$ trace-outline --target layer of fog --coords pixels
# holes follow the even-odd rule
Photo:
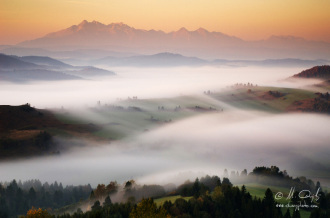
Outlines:
[[[245,169],[252,170],[254,166],[267,165],[277,165],[282,169],[286,169],[292,175],[307,175],[310,170],[315,171],[319,170],[328,175],[329,139],[328,129],[330,122],[329,116],[301,114],[273,115],[235,110],[188,119],[159,128],[128,139],[103,145],[89,146],[56,156],[18,161],[4,162],[0,163],[0,173],[2,181],[36,179],[51,182],[56,180],[65,184],[85,184],[89,183],[95,186],[99,183],[107,183],[111,180],[116,180],[120,183],[130,179],[136,179],[142,183],[160,183],[175,182],[179,183],[207,173],[221,176],[224,169],[241,171]],[[250,83],[267,86],[300,87],[305,84],[279,81],[303,70],[290,68],[219,68],[203,67],[201,68],[183,68],[149,69],[121,68],[113,69],[118,76],[86,81],[44,82],[23,84],[1,83],[0,88],[0,104],[17,105],[28,103],[39,108],[58,108],[62,106],[78,109],[82,106],[95,106],[96,102],[109,103],[119,98],[125,99],[134,96],[141,98],[154,98],[169,97],[181,95],[199,94],[207,90],[216,91],[236,83]]]
[[[25,103],[29,103],[33,106],[40,108],[58,107],[70,107],[94,106],[98,100],[102,103],[110,103],[118,99],[125,99],[129,97],[136,96],[139,98],[155,98],[170,97],[182,95],[199,94],[207,90],[218,91],[225,87],[238,83],[250,83],[269,86],[300,87],[302,83],[296,83],[280,81],[297,73],[304,69],[290,68],[253,68],[249,67],[235,68],[217,68],[211,67],[189,68],[179,67],[181,68],[116,68],[108,69],[116,72],[117,76],[98,78],[92,80],[72,81],[50,82],[32,82],[24,84],[17,84],[0,82],[0,104],[13,105],[20,105]]]
[[[278,165],[282,170],[286,169],[290,175],[300,176],[302,172],[310,179],[320,179],[309,173],[319,171],[329,176],[329,144],[330,138],[327,128],[330,124],[330,117],[325,115],[303,114],[270,115],[252,112],[236,111],[204,115],[184,120],[144,133],[136,137],[106,145],[80,148],[58,156],[0,163],[0,170],[1,180],[8,181],[15,179],[25,180],[38,178],[42,181],[58,181],[64,184],[85,184],[89,183],[93,186],[115,180],[121,183],[134,178],[140,183],[148,184],[153,183],[164,184],[172,182],[179,184],[188,179],[207,174],[222,176],[224,168],[241,172],[244,168],[250,171],[256,166],[265,166]]]

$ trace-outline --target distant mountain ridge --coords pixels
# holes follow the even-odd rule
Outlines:
[[[0,80],[5,81],[20,82],[24,82],[36,80],[46,80],[50,81],[59,80],[81,80],[85,76],[89,77],[98,76],[107,76],[114,75],[113,72],[93,67],[79,66],[74,66],[70,65],[49,57],[33,56],[24,56],[22,57],[11,55],[0,54]]]
[[[16,58],[15,57],[2,54],[0,54],[0,69],[13,69],[11,68],[20,69],[27,69],[36,68],[37,66],[36,64],[23,61],[24,60],[19,60]]]
[[[106,25],[96,21],[89,22],[85,20],[79,24],[56,32],[50,33],[40,38],[20,43],[17,46],[36,48],[64,50],[85,49],[106,49],[121,52],[129,52],[146,54],[168,52],[175,53],[179,53],[186,56],[194,56],[211,58],[242,59],[268,59],[289,58],[312,59],[327,59],[330,55],[330,43],[313,41],[309,41],[302,38],[291,36],[273,36],[265,40],[253,41],[245,41],[237,37],[224,34],[220,32],[211,32],[202,28],[192,31],[182,28],[177,31],[166,33],[162,31],[150,30],[136,29],[123,23],[113,23]]]
[[[166,67],[189,66],[219,66],[242,67],[248,66],[271,67],[308,67],[330,63],[326,60],[314,60],[292,59],[267,59],[258,61],[248,60],[231,60],[223,59],[207,60],[195,57],[189,57],[174,53],[165,52],[151,55],[136,55],[128,57],[114,57],[110,56],[103,58],[90,61],[89,63],[93,65],[105,65],[111,67],[123,66],[138,67]]]
[[[188,57],[178,54],[171,53],[165,52],[166,53],[161,53],[150,55],[139,55],[121,58],[113,57],[106,57],[101,59],[95,60],[91,63],[96,64],[100,64],[110,66],[121,66],[144,67],[165,67],[188,66],[201,66],[211,64],[207,61],[196,57]]]
[[[35,64],[43,66],[48,66],[60,68],[65,68],[72,67],[71,65],[63,63],[63,62],[56,60],[46,56],[24,56],[22,57],[18,57],[18,59],[24,61]]]
[[[110,46],[118,47],[122,46],[126,47],[128,46],[136,48],[149,47],[155,47],[168,48],[172,46],[188,47],[193,46],[197,43],[204,46],[219,41],[223,43],[230,44],[242,42],[241,39],[217,32],[210,32],[204,29],[200,28],[194,31],[189,31],[184,28],[168,33],[161,31],[136,29],[123,23],[113,23],[106,25],[96,21],[89,22],[85,20],[80,23],[80,24],[72,26],[66,29],[51,33],[41,38],[17,44],[21,46],[38,47],[54,47],[68,46],[70,47],[87,45],[91,47]]]

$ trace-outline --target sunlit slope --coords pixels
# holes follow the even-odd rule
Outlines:
[[[223,92],[217,93],[211,93],[210,96],[216,99],[227,103],[237,108],[253,110],[258,110],[275,113],[299,111],[307,111],[311,108],[312,100],[317,96],[314,92],[306,90],[300,89],[283,88],[275,87],[268,87],[246,86],[237,85],[230,88]]]
[[[199,96],[182,96],[174,98],[143,99],[132,98],[124,100],[120,100],[111,104],[105,104],[100,102],[93,107],[78,111],[74,111],[59,110],[55,111],[56,117],[62,122],[69,124],[84,124],[95,125],[100,128],[92,134],[96,137],[108,140],[115,140],[140,133],[155,128],[186,118],[205,113],[219,113],[230,110],[235,109],[253,110],[274,113],[299,112],[320,112],[313,109],[314,99],[319,96],[314,92],[302,89],[297,89],[273,87],[265,87],[237,85],[220,92],[209,93]],[[324,100],[327,105],[329,100]]]

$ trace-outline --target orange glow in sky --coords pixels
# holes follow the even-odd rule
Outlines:
[[[55,0],[0,0],[0,44],[12,44],[44,36],[48,33],[57,31],[79,23],[83,20],[91,21],[95,20],[105,24],[121,22],[138,29],[148,29],[162,30],[166,32],[177,30],[184,26],[189,30],[195,30],[202,27],[210,31],[220,32],[247,40],[258,40],[267,38],[273,35],[292,35],[302,37],[311,40],[321,40],[330,42],[330,0],[324,0],[237,0]]]

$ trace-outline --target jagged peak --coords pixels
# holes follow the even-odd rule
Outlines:
[[[200,28],[197,29],[196,32],[205,32],[203,33],[208,32],[210,32],[205,29],[200,27]]]
[[[79,25],[78,23],[78,27],[82,28],[80,27],[93,26],[106,26],[102,23],[94,20],[91,22],[86,21],[88,20],[83,20]]]
[[[134,28],[122,22],[118,22],[120,23],[112,23],[107,25],[107,27],[111,28],[122,29],[134,29]]]
[[[185,27],[181,27],[177,32],[189,32]]]
[[[83,20],[82,22],[77,25],[79,26],[88,24],[88,21],[87,20]]]

